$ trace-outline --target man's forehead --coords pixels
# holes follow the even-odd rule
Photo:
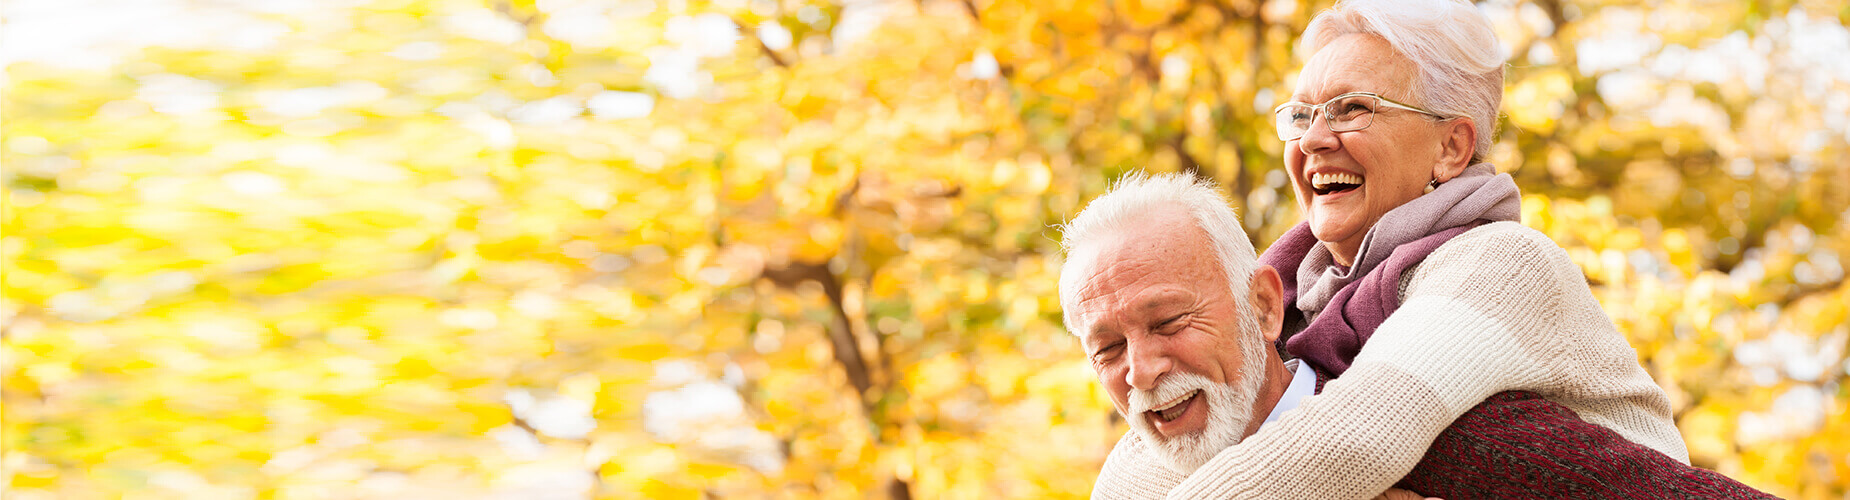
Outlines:
[[[1083,280],[1076,294],[1075,313],[1079,319],[1080,337],[1088,343],[1098,337],[1115,335],[1122,322],[1137,322],[1162,313],[1178,305],[1193,304],[1209,287],[1224,286],[1217,278],[1219,274],[1212,260],[1200,255],[1208,251],[1207,245],[1196,245],[1194,249],[1177,249],[1172,241],[1169,246],[1149,240],[1127,242],[1119,248],[1120,252],[1101,252],[1095,256],[1100,260]]]
[[[1097,324],[1097,320],[1115,316],[1124,316],[1139,317],[1159,313],[1174,306],[1190,304],[1201,298],[1193,287],[1180,283],[1161,283],[1145,287],[1138,287],[1134,290],[1125,290],[1129,293],[1115,293],[1099,294],[1081,302],[1078,315],[1089,324]],[[1084,334],[1089,335],[1100,330],[1095,327]]]
[[[1108,231],[1095,234],[1070,251],[1068,255],[1075,303],[1071,304],[1080,322],[1076,327],[1087,331],[1075,332],[1085,339],[1094,332],[1098,315],[1123,306],[1104,307],[1109,303],[1120,303],[1154,284],[1196,281],[1200,272],[1188,269],[1201,261],[1200,256],[1212,254],[1211,240],[1197,224],[1186,208],[1179,204],[1162,204],[1132,215]]]

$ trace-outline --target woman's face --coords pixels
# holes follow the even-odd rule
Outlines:
[[[1367,129],[1332,134],[1321,112],[1304,137],[1287,142],[1285,158],[1301,212],[1307,220],[1314,236],[1332,251],[1340,264],[1351,265],[1366,233],[1386,212],[1423,194],[1425,186],[1442,170],[1437,167],[1445,150],[1445,130],[1452,122],[1437,122],[1417,112],[1381,107]],[[1317,105],[1346,92],[1370,92],[1417,107],[1424,107],[1422,100],[1410,95],[1409,88],[1417,74],[1413,63],[1393,50],[1385,41],[1373,35],[1351,34],[1330,43],[1313,55],[1301,72],[1292,100]]]

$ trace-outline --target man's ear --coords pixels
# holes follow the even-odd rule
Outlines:
[[[1281,333],[1285,307],[1281,280],[1277,270],[1268,265],[1260,265],[1253,275],[1249,284],[1249,299],[1253,309],[1260,314],[1259,322],[1262,331],[1268,342],[1276,342]]]
[[[1444,182],[1456,177],[1471,164],[1475,152],[1477,132],[1471,119],[1467,117],[1459,117],[1439,123],[1443,134],[1440,145],[1440,155],[1433,168],[1433,179]]]

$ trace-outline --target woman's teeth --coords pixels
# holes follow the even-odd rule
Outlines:
[[[1312,187],[1321,194],[1332,191],[1337,191],[1360,186],[1364,181],[1359,175],[1344,173],[1318,173],[1312,175],[1311,180]]]

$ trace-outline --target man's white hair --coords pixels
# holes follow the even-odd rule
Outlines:
[[[1134,172],[1121,178],[1104,194],[1096,198],[1063,228],[1062,246],[1067,256],[1060,275],[1059,291],[1066,329],[1075,336],[1083,336],[1089,328],[1077,314],[1077,293],[1083,281],[1093,273],[1094,259],[1090,253],[1077,251],[1101,238],[1146,222],[1141,216],[1158,208],[1176,206],[1183,208],[1191,215],[1196,225],[1206,233],[1240,308],[1242,320],[1256,323],[1248,297],[1249,281],[1259,266],[1253,246],[1241,228],[1240,221],[1226,197],[1214,183],[1185,174],[1163,174],[1151,176],[1141,172]]]
[[[1415,64],[1419,72],[1411,87],[1412,98],[1419,99],[1425,108],[1442,115],[1470,117],[1477,138],[1472,161],[1481,161],[1488,156],[1494,137],[1504,80],[1504,61],[1490,20],[1466,0],[1344,0],[1316,16],[1307,27],[1300,40],[1299,55],[1307,59],[1323,47],[1345,35],[1361,33],[1378,36]]]

